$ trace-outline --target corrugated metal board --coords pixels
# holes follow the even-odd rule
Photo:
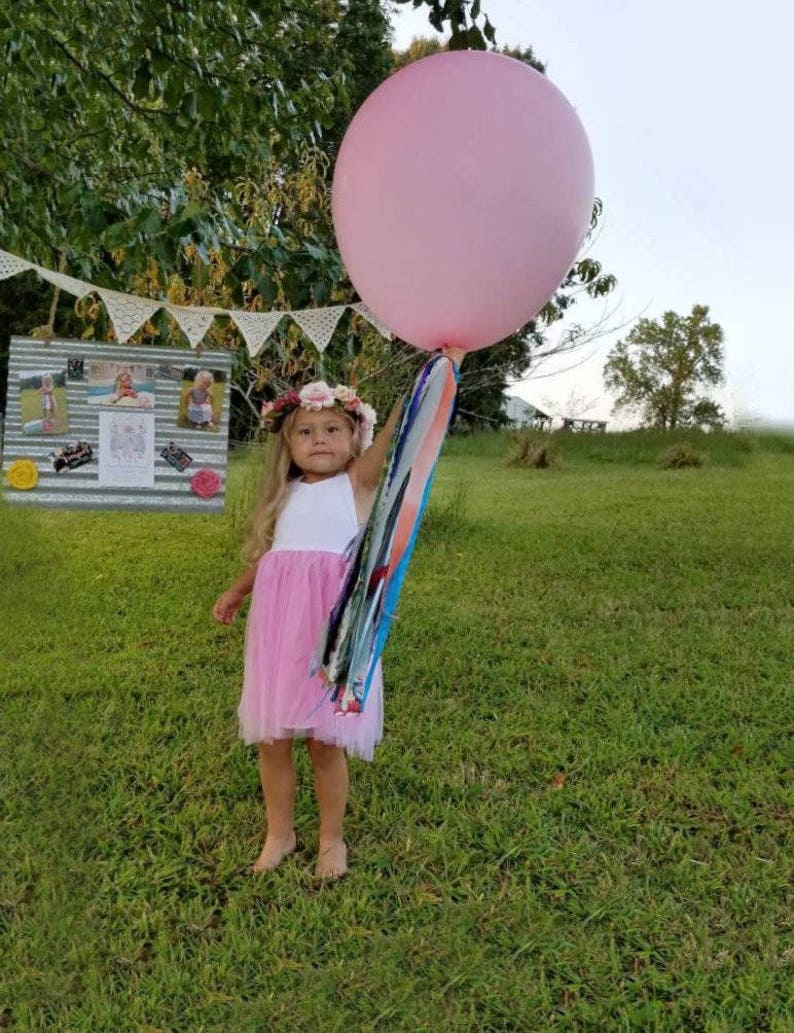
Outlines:
[[[202,352],[173,348],[162,349],[62,339],[47,343],[33,338],[15,337],[11,339],[3,455],[3,473],[17,459],[34,460],[40,473],[37,487],[28,491],[13,490],[4,483],[4,500],[10,504],[71,508],[150,510],[206,513],[223,511],[227,460],[231,357],[229,352]],[[217,432],[177,426],[177,414],[184,383],[159,375],[155,377],[154,487],[108,487],[99,485],[99,413],[108,409],[87,403],[88,364],[95,359],[124,364],[185,367],[205,367],[223,372],[226,378],[222,411]],[[23,434],[19,382],[21,374],[66,367],[68,358],[82,356],[85,361],[85,380],[65,380],[69,429],[59,434]],[[49,453],[55,448],[76,440],[87,440],[95,451],[92,462],[61,473],[56,472]],[[211,499],[203,499],[190,490],[191,475],[203,467],[221,476],[222,490]],[[185,472],[173,468],[159,454],[172,440],[194,460]]]

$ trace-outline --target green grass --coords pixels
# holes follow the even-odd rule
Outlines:
[[[211,602],[233,575],[251,458],[242,453],[230,463],[230,511],[223,517],[1,510],[0,937],[0,1029],[98,1031],[442,1030],[469,1031],[621,1030],[786,1031],[794,1029],[794,936],[792,932],[792,659],[794,644],[794,455],[777,441],[710,439],[701,469],[660,470],[655,461],[669,440],[640,435],[566,436],[559,470],[528,470],[505,466],[506,438],[488,435],[448,442],[386,654],[387,735],[372,765],[351,761],[350,876],[320,890],[311,881],[317,827],[305,751],[299,750],[298,853],[273,875],[252,879],[245,870],[259,848],[262,815],[254,753],[235,739],[244,627],[222,628],[209,620]]]

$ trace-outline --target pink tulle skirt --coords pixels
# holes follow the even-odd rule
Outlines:
[[[319,675],[308,675],[319,635],[336,600],[345,575],[345,558],[337,553],[305,550],[268,551],[260,560],[254,584],[246,631],[244,685],[238,712],[241,736],[246,743],[271,742],[277,739],[308,737],[345,748],[348,754],[372,761],[375,746],[381,740],[383,720],[383,687],[379,664],[361,714],[338,716],[329,698],[329,690]]]

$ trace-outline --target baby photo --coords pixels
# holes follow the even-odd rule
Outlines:
[[[134,408],[153,409],[155,400],[155,376],[153,367],[131,364],[125,364],[109,361],[90,361],[89,368],[87,390],[87,400],[88,404],[121,408]]]
[[[177,425],[182,428],[218,431],[223,407],[224,385],[225,375],[222,371],[193,367],[184,367],[182,375],[182,388],[177,419]]]
[[[67,431],[69,425],[65,382],[66,378],[66,369],[62,369],[20,373],[19,382],[22,430],[26,434],[58,434]]]

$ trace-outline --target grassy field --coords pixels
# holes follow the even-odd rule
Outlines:
[[[230,506],[225,517],[38,511],[1,507],[0,1029],[88,1033],[254,1031],[772,1031],[794,1031],[794,965],[792,831],[794,599],[794,444],[785,438],[705,437],[694,442],[706,459],[699,469],[663,470],[656,464],[669,439],[646,434],[561,437],[558,467],[542,470],[505,466],[506,438],[498,434],[449,441],[386,654],[387,735],[373,765],[351,762],[350,876],[320,889],[311,880],[317,826],[305,751],[299,750],[298,852],[272,875],[252,879],[245,870],[259,849],[262,819],[254,752],[235,739],[244,627],[220,628],[208,616],[212,601],[233,575],[252,460],[241,453],[230,464]]]

